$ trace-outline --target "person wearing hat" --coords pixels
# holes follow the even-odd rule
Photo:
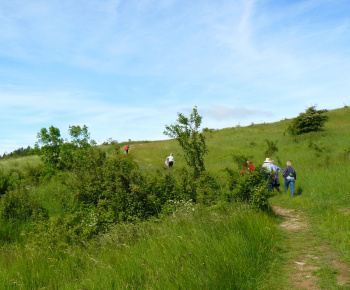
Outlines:
[[[271,174],[273,170],[273,166],[272,162],[270,158],[266,158],[262,166],[262,168],[261,172],[264,173],[265,173],[265,179],[269,181],[268,187],[268,191],[272,191],[272,181]]]
[[[270,158],[266,158],[262,166],[267,172],[271,172],[272,170],[272,162]]]
[[[251,161],[248,160],[246,163],[246,166],[243,167],[242,173],[243,175],[246,171],[247,169],[247,172],[252,172],[254,169],[255,168]]]

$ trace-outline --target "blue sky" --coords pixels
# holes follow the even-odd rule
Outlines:
[[[120,142],[129,140],[159,140],[169,138],[163,134],[165,126],[176,122],[178,111],[188,115],[196,105],[203,118],[203,127],[218,129],[254,123],[271,122],[294,117],[311,105],[317,105],[317,109],[336,109],[350,104],[350,1],[346,0],[255,0],[204,0],[200,1],[164,0],[0,0],[0,154],[29,146],[33,147],[40,128],[54,126],[59,128],[63,137],[67,137],[69,125],[87,125],[93,139],[100,143],[110,138]]]

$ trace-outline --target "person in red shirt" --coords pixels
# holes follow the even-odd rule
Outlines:
[[[254,169],[255,168],[251,161],[248,160],[247,163],[246,167],[245,165],[242,171],[242,174],[244,174],[246,170],[249,170],[249,172],[252,172]]]
[[[128,154],[129,148],[128,144],[126,144],[125,147],[125,153]]]

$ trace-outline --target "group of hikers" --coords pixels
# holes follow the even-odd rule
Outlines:
[[[267,157],[262,165],[261,173],[262,172],[266,174],[266,179],[270,181],[268,186],[268,190],[271,191],[275,188],[279,193],[280,191],[279,185],[280,187],[279,175],[281,172],[281,168],[276,165],[274,161]],[[285,192],[286,194],[290,185],[291,190],[291,196],[294,197],[295,187],[296,173],[290,161],[286,161],[286,167],[283,172],[282,175],[285,180],[284,184],[285,186]],[[248,160],[242,171],[242,175],[247,172],[252,172],[255,168],[251,161]]]
[[[274,161],[269,158],[266,158],[262,165],[262,172],[266,173],[266,179],[270,181],[268,187],[268,191],[275,189],[280,193],[280,186],[279,175],[281,172],[281,168],[276,165]],[[291,190],[291,196],[294,197],[295,187],[296,173],[290,161],[286,161],[286,167],[283,172],[282,175],[285,180],[284,184],[285,186],[285,192],[286,194],[290,185]],[[242,175],[247,172],[251,172],[255,170],[254,166],[250,160],[248,160],[242,171]],[[174,160],[173,153],[169,153],[171,154],[166,158],[165,163],[169,168],[173,168]],[[124,148],[127,155],[129,151],[128,144]]]

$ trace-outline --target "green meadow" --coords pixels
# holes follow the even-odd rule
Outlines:
[[[328,111],[329,120],[322,131],[295,136],[290,135],[285,131],[292,120],[287,119],[274,123],[239,126],[217,130],[206,130],[205,134],[208,153],[205,157],[206,176],[194,180],[184,158],[182,150],[176,140],[129,142],[129,155],[123,153],[123,144],[100,145],[99,152],[89,153],[70,169],[48,174],[38,156],[33,156],[0,160],[0,273],[1,289],[258,289],[293,289],[291,278],[286,266],[293,257],[288,248],[289,238],[279,225],[284,219],[274,213],[271,207],[276,205],[304,213],[315,239],[337,254],[341,263],[350,265],[350,107]],[[249,158],[258,170],[268,156],[283,170],[289,160],[297,173],[295,197],[284,193],[284,183],[281,175],[281,192],[265,193],[269,207],[260,210],[250,202],[238,199],[237,186],[247,185],[241,175],[242,167],[237,161],[237,155]],[[336,282],[337,271],[321,266],[314,274],[318,277],[317,285],[321,289],[350,289],[349,280],[341,285]],[[172,151],[175,159],[174,167],[170,169],[163,163]]]

